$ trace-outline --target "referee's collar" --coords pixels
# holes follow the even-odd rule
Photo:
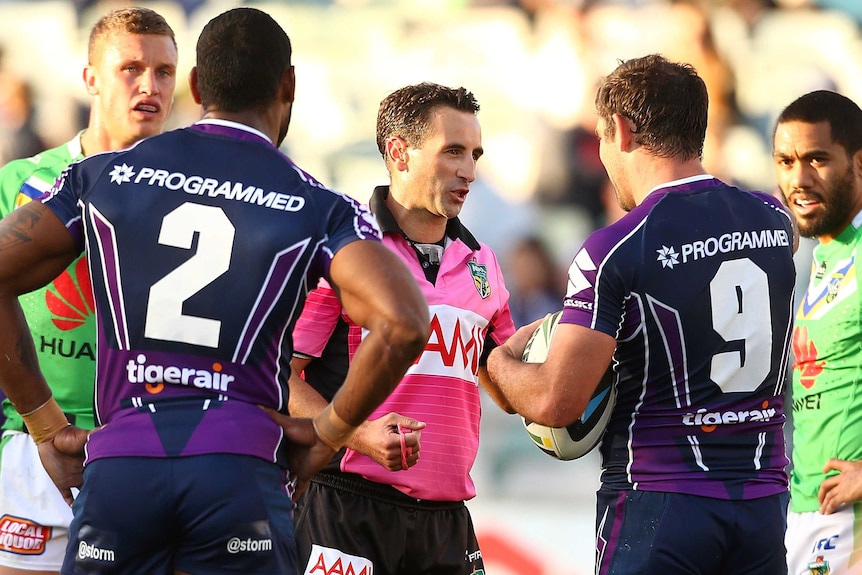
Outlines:
[[[389,186],[376,186],[369,201],[370,210],[375,217],[383,233],[397,233],[403,235],[403,232],[387,205],[385,201],[389,193]],[[446,227],[446,236],[453,240],[460,240],[472,250],[477,251],[481,249],[480,244],[471,233],[460,221],[458,217],[448,219]]]

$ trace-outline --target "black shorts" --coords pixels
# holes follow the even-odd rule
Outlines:
[[[638,491],[614,492],[599,490],[597,504],[596,574],[633,575],[781,575],[787,573],[784,539],[788,493],[750,500],[723,500],[684,494]]]
[[[299,564],[304,573],[330,573],[333,566],[340,560],[340,573],[373,573],[377,575],[470,575],[483,572],[484,566],[469,512],[463,502],[435,502],[415,500],[389,486],[371,482],[352,475],[322,473],[314,478],[299,501],[296,512],[296,533]]]
[[[177,570],[198,575],[212,575],[234,573],[268,575],[292,575],[297,572],[292,515],[293,504],[285,489],[285,474],[277,465],[249,456],[219,454],[174,458],[106,458],[87,464],[82,489],[73,506],[74,519],[71,524],[62,574],[171,575]]]

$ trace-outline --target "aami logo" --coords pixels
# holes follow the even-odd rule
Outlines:
[[[454,326],[435,312],[431,319],[429,340],[423,352],[415,361],[414,365],[419,363],[427,353],[439,353],[441,363],[447,367],[468,368],[475,377],[478,373],[479,361],[488,327],[483,328],[474,324],[469,325],[460,318],[455,319]]]
[[[813,341],[809,339],[807,327],[802,326],[794,329],[793,336],[793,349],[795,358],[794,369],[800,370],[800,384],[807,389],[811,389],[814,386],[816,378],[821,374],[826,363],[825,361],[816,362],[817,349]]]
[[[39,555],[44,553],[46,542],[51,538],[52,528],[37,524],[29,520],[4,514],[0,519],[0,550],[21,555]]]
[[[304,575],[373,575],[373,565],[371,561],[363,557],[348,554],[336,549],[314,544]]]

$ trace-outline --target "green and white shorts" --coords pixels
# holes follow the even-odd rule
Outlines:
[[[68,527],[72,519],[72,512],[42,465],[36,445],[28,434],[16,431],[5,431],[0,442],[0,565],[21,569],[59,571],[62,564],[68,537]]]
[[[858,502],[854,505],[848,505],[829,515],[822,515],[819,511],[799,513],[788,511],[788,522],[785,540],[787,551],[788,575],[838,575],[862,573],[862,512],[862,505]]]

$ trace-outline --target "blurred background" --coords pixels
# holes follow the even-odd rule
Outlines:
[[[134,4],[152,7],[164,15],[177,33],[181,67],[170,128],[188,125],[199,117],[186,82],[199,32],[211,17],[234,6],[256,6],[276,17],[293,42],[297,89],[291,128],[282,148],[303,168],[330,187],[365,201],[373,187],[388,180],[374,142],[377,105],[385,95],[404,84],[427,81],[469,88],[479,100],[485,152],[462,218],[473,233],[496,250],[504,266],[516,322],[521,325],[561,307],[567,267],[586,234],[620,216],[598,156],[593,101],[597,80],[624,59],[656,52],[695,65],[710,91],[710,116],[704,160],[707,170],[725,181],[749,188],[773,191],[771,137],[775,116],[797,96],[817,88],[834,89],[862,103],[862,2],[855,0],[325,0],[256,1],[196,0],[127,1],[109,0],[0,0],[0,164],[65,142],[86,124],[88,101],[82,78],[90,26],[108,10]],[[600,471],[597,453],[573,462],[554,461],[530,444],[518,417],[505,415],[489,401],[484,410],[482,442],[474,473],[479,495],[470,504],[491,575],[548,574],[580,575],[592,572],[594,497]],[[797,256],[800,275],[807,278],[811,244],[802,244]]]

